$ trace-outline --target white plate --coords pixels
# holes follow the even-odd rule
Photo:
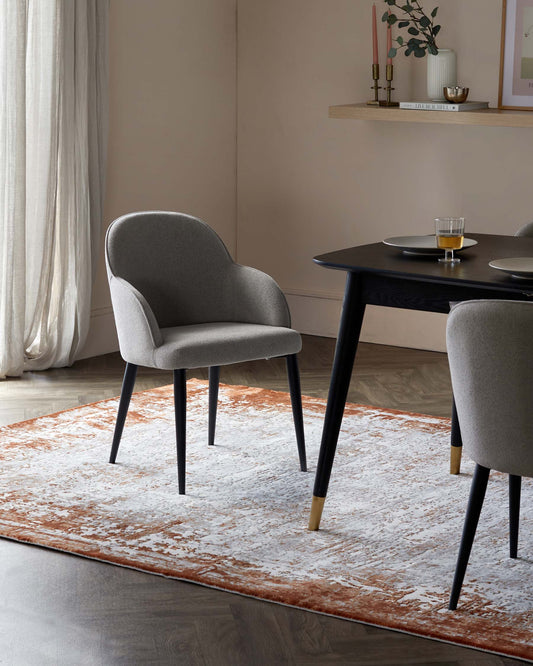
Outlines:
[[[526,279],[533,280],[533,257],[522,257],[516,258],[509,258],[494,260],[488,263],[490,267],[501,270],[509,274],[513,277],[520,279]]]
[[[441,254],[445,251],[437,247],[436,235],[426,235],[424,236],[407,236],[393,237],[383,240],[384,244],[401,249],[404,253],[411,254],[420,254],[424,255]],[[463,247],[460,251],[476,245],[477,241],[465,237]]]

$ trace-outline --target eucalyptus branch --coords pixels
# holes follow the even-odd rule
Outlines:
[[[411,37],[407,40],[400,35],[394,39],[397,45],[389,50],[388,57],[395,57],[399,49],[405,49],[405,55],[409,56],[412,52],[416,58],[424,57],[427,52],[433,55],[437,55],[438,49],[436,42],[436,37],[442,27],[433,23],[438,11],[438,7],[434,8],[428,17],[424,11],[419,0],[406,0],[405,4],[398,4],[396,0],[383,0],[390,8],[382,16],[382,22],[387,22],[390,27],[397,24],[399,28],[406,28]],[[391,6],[403,14],[399,17],[396,13],[390,11]]]

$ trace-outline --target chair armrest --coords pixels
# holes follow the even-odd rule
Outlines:
[[[111,296],[120,349],[122,357],[128,362],[146,366],[146,358],[154,349],[162,344],[163,339],[153,311],[144,297],[136,288],[124,279],[110,275],[109,280]]]
[[[251,267],[234,264],[231,276],[233,280],[233,313],[235,321],[285,327],[291,327],[290,311],[285,297],[280,288],[271,276]]]

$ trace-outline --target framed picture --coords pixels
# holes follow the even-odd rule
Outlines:
[[[503,0],[499,98],[498,103],[500,109],[512,109],[533,110],[533,0]]]

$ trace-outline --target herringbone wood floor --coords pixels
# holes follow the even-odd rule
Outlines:
[[[182,666],[336,665],[417,664],[478,666],[526,663],[260,601],[0,539],[0,664],[16,666],[178,664]],[[349,401],[450,416],[451,391],[446,356],[438,353],[362,344],[357,353],[356,370],[349,396]],[[23,378],[0,381],[0,424],[6,424],[118,395],[124,365],[117,353],[76,363],[72,368],[25,374]],[[335,340],[306,336],[300,360],[303,393],[326,398]],[[221,382],[286,390],[284,361],[274,360],[222,368]],[[171,373],[140,370],[136,390],[171,383]],[[204,370],[188,375],[206,378]]]

